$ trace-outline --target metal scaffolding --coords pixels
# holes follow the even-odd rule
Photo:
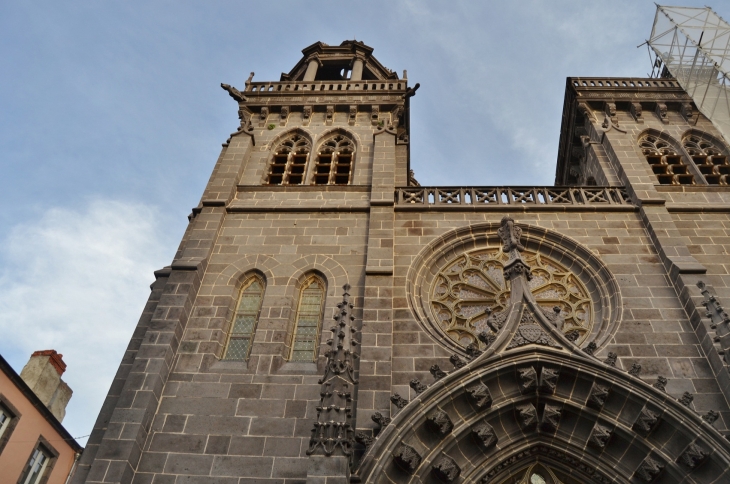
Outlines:
[[[675,77],[683,88],[691,95],[698,109],[715,124],[728,142],[730,139],[730,25],[710,8],[672,7],[657,5],[657,10],[648,46],[656,56],[652,76],[658,75]]]

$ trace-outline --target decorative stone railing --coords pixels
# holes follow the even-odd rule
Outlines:
[[[398,187],[396,191],[396,205],[401,206],[417,205],[440,206],[531,205],[615,205],[632,206],[631,201],[624,187]]]
[[[570,78],[570,82],[572,82],[573,86],[580,89],[588,89],[592,88],[603,89],[609,88],[652,89],[670,88],[681,89],[680,85],[675,79],[663,78],[651,79],[653,78]]]
[[[364,81],[360,81],[316,81],[306,82],[300,81],[296,82],[290,81],[286,82],[251,82],[246,85],[245,93],[258,93],[262,94],[272,92],[280,93],[283,92],[318,92],[341,91],[365,91],[372,92],[400,90],[407,90],[407,80],[392,80]]]

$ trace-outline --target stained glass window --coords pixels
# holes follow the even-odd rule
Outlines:
[[[262,280],[257,276],[251,276],[244,284],[241,291],[233,321],[224,359],[229,360],[244,360],[248,359],[259,316],[265,286]]]
[[[317,351],[324,301],[325,285],[317,276],[311,276],[302,286],[298,305],[290,359],[292,361],[314,361]]]

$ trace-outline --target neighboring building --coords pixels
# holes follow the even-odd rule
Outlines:
[[[61,424],[72,391],[61,378],[66,366],[60,354],[52,350],[34,352],[19,376],[0,355],[0,435],[0,484],[64,484],[70,478],[82,448]]]
[[[730,423],[730,375],[723,355],[730,350],[728,318],[719,302],[730,305],[730,147],[674,79],[568,78],[555,187],[421,187],[410,172],[409,106],[416,87],[379,63],[362,41],[344,41],[339,47],[316,43],[304,49],[301,61],[277,82],[254,82],[251,75],[242,90],[223,84],[240,110],[241,127],[227,140],[171,266],[156,272],[153,290],[80,462],[75,483],[226,483],[251,484],[376,482],[553,483],[728,483],[730,444],[724,437]]]

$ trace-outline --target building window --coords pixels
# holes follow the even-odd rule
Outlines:
[[[336,134],[325,141],[321,146],[318,153],[313,180],[313,184],[318,185],[346,185],[350,183],[355,150],[355,146],[352,140],[341,134]]]
[[[10,412],[4,405],[0,404],[0,442],[8,431],[8,429],[13,418],[13,416]]]
[[[0,393],[0,454],[12,435],[14,429],[18,422],[20,415],[16,408]]]
[[[304,183],[306,172],[306,167],[311,147],[309,140],[300,134],[295,134],[288,137],[279,144],[274,151],[267,178],[268,185],[299,185]]]
[[[40,442],[33,451],[29,460],[25,467],[18,484],[40,484],[46,481],[47,475],[52,467],[52,462],[54,458],[53,453]]]
[[[252,276],[246,280],[242,288],[238,301],[224,358],[226,360],[247,360],[249,355],[257,324],[259,317],[265,285],[262,279],[257,276]]]
[[[310,276],[301,287],[298,304],[291,348],[290,361],[312,362],[316,359],[325,295],[325,284],[318,276]]]
[[[695,134],[690,134],[683,139],[683,145],[697,167],[709,185],[730,185],[730,161],[717,144],[707,139],[701,137]]]
[[[684,163],[682,157],[669,143],[669,142],[651,134],[645,134],[639,140],[639,142],[642,152],[657,178],[660,184],[667,185],[695,185],[695,178],[688,165]]]

